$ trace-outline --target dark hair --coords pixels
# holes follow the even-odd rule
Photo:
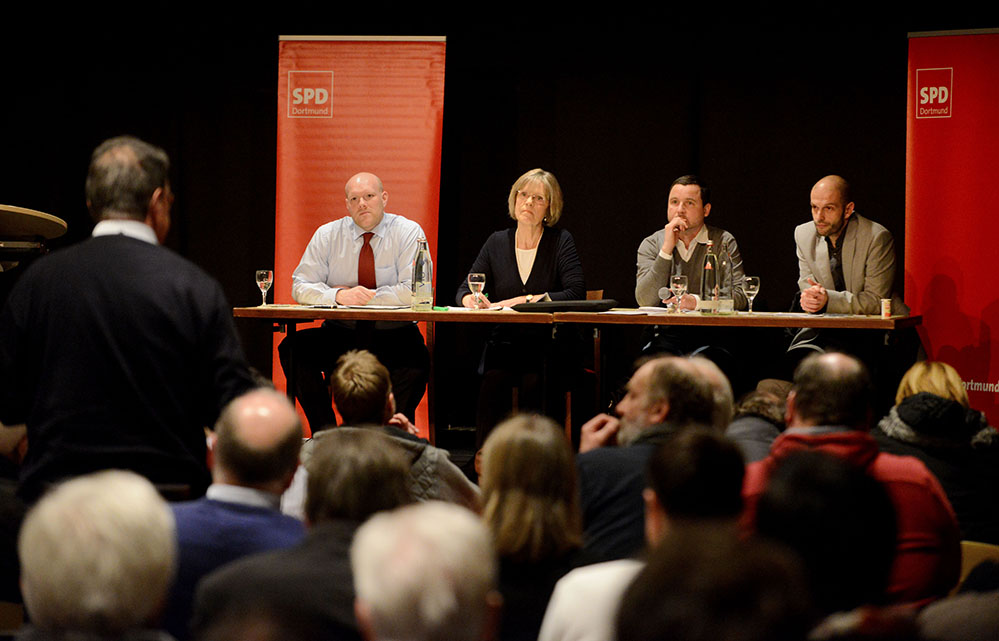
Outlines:
[[[768,391],[753,390],[745,395],[736,405],[734,411],[734,418],[749,416],[758,417],[771,423],[780,430],[784,430],[786,404],[776,395]]]
[[[714,390],[708,381],[698,375],[693,365],[684,359],[677,357],[663,357],[650,360],[652,365],[647,387],[647,402],[653,402],[665,399],[669,406],[667,419],[670,423],[682,426],[690,425],[713,426],[715,417]]]
[[[314,447],[306,465],[308,473],[305,507],[305,513],[311,524],[340,519],[363,521],[378,511],[388,510],[413,502],[409,487],[409,463],[403,451],[386,436],[373,431],[361,430],[342,431],[334,429],[325,431],[314,440]]]
[[[804,359],[795,370],[792,393],[794,393],[794,410],[801,418],[809,420],[819,425],[844,426],[865,430],[869,425],[872,397],[871,380],[866,367],[858,360],[846,354],[834,353],[814,354]]]
[[[145,218],[150,201],[156,189],[166,186],[169,172],[169,158],[164,150],[131,136],[123,136],[106,140],[93,151],[85,187],[86,197],[92,218],[97,222],[111,214],[141,220]]]
[[[648,562],[624,593],[616,620],[617,638],[622,641],[800,641],[805,638],[814,618],[801,569],[794,556],[780,548],[759,540],[740,540],[738,535],[725,528],[696,527],[671,530],[652,553]]]
[[[677,185],[681,185],[685,186],[690,185],[695,185],[700,187],[700,194],[702,202],[702,206],[710,204],[710,189],[704,181],[696,175],[689,174],[680,177],[673,181],[668,191],[671,191],[673,186]]]
[[[658,447],[649,459],[646,468],[647,485],[654,491],[660,504],[670,518],[684,518],[701,519],[738,517],[742,510],[742,489],[745,467],[741,453],[730,440],[705,429],[693,427],[684,430]]]
[[[876,480],[854,465],[825,453],[814,451],[792,452],[780,461],[757,505],[756,530],[759,535],[786,545],[795,551],[804,563],[816,606],[825,614],[852,609],[867,604],[878,604],[884,602],[896,548],[896,522],[894,505],[885,488]]]
[[[239,483],[249,486],[255,486],[282,479],[294,472],[298,465],[302,439],[302,427],[300,419],[291,409],[288,413],[293,419],[289,424],[281,426],[285,431],[284,436],[268,448],[254,448],[241,439],[236,411],[241,397],[237,397],[226,406],[215,425],[216,439],[214,454],[217,463],[235,478]],[[264,393],[281,394],[275,390],[259,391]]]
[[[387,369],[373,354],[365,350],[352,350],[345,353],[338,359],[336,368],[330,378],[333,398],[344,424],[349,426],[382,425],[386,419],[386,409],[392,389],[390,375]]]

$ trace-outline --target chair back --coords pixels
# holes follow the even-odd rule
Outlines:
[[[982,562],[988,560],[999,562],[999,545],[966,540],[961,542],[961,567],[960,578],[952,593],[956,592],[973,568]]]

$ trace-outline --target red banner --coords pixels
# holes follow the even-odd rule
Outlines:
[[[292,303],[291,277],[313,232],[322,224],[345,216],[344,185],[351,176],[364,170],[379,175],[390,198],[386,210],[418,222],[426,233],[432,257],[436,260],[445,57],[445,38],[281,37],[279,48],[276,227],[275,236],[275,303]],[[425,437],[428,428],[425,398],[418,411],[417,423]],[[281,388],[285,383],[275,348],[273,381]]]
[[[962,377],[972,406],[986,412],[993,426],[999,425],[999,361],[990,341],[993,327],[999,331],[999,281],[996,277],[992,242],[999,234],[999,218],[992,212],[999,194],[999,31],[953,34],[914,34],[909,41],[906,195],[905,294],[914,314],[923,314],[922,338],[930,359],[944,361],[955,367]]]

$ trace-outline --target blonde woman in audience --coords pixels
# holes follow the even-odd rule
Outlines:
[[[550,418],[534,415],[520,415],[503,422],[491,433],[484,446],[482,484],[485,523],[491,531],[500,561],[500,590],[504,602],[500,633],[500,640],[536,639],[549,598],[556,582],[577,563],[581,541],[581,520],[575,466],[570,448],[561,430]]]
[[[911,367],[901,380],[896,397],[896,404],[873,432],[882,451],[894,454],[913,456],[921,460],[940,482],[956,514],[964,539],[999,544],[999,457],[999,435],[988,423],[983,413],[969,407],[969,401],[960,376],[952,366],[940,361],[920,361]]]

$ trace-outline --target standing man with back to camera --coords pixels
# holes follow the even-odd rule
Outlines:
[[[163,150],[133,137],[123,136],[104,141],[93,153],[86,182],[86,203],[96,223],[91,238],[37,260],[19,279],[0,318],[0,420],[7,424],[26,423],[29,447],[21,468],[19,494],[32,502],[47,486],[62,479],[110,468],[133,470],[155,483],[186,485],[193,498],[203,494],[210,481],[204,428],[213,425],[225,403],[254,385],[233,327],[231,311],[219,283],[191,262],[160,246],[169,231],[173,195],[169,179],[169,158]]]
[[[412,263],[417,250],[417,240],[426,236],[418,223],[385,211],[389,196],[378,176],[363,172],[352,176],[345,186],[347,216],[320,226],[313,235],[293,276],[293,297],[299,304],[336,306],[409,305],[411,297]],[[429,354],[415,322],[402,321],[350,321],[326,320],[320,328],[306,329],[286,338],[279,346],[280,359],[286,376],[295,381],[295,391],[313,432],[336,424],[329,387],[323,375],[333,371],[340,356],[351,349],[368,349],[390,370],[392,386],[400,411],[415,423],[415,411],[425,391],[429,369]]]

